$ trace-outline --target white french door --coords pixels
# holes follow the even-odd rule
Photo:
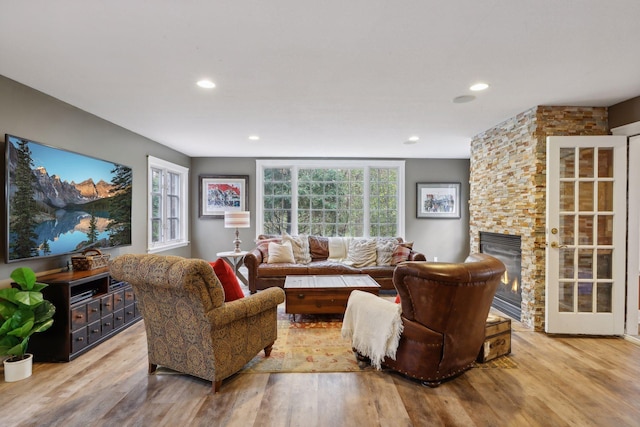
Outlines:
[[[549,333],[608,335],[622,335],[624,331],[625,295],[626,228],[627,138],[622,136],[578,136],[574,137],[547,137],[546,289],[545,331]]]

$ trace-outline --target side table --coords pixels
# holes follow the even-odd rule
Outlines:
[[[244,265],[244,257],[249,251],[242,251],[238,252],[232,251],[225,251],[223,252],[219,252],[215,255],[219,258],[223,258],[233,269],[236,275],[240,280],[243,283],[248,287],[248,280],[238,269]]]

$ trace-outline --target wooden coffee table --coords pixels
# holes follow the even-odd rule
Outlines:
[[[295,314],[344,314],[349,296],[353,290],[367,291],[378,296],[380,285],[368,275],[356,274],[354,275],[302,275],[286,276],[284,287],[286,297],[285,302],[286,313],[293,314],[295,319]]]

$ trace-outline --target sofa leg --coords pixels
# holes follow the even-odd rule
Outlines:
[[[151,374],[155,372],[158,366],[159,365],[155,364],[149,363],[148,368],[148,373]]]
[[[271,344],[264,348],[265,357],[269,357],[271,353],[273,346],[274,343],[271,343]]]
[[[213,381],[212,384],[212,394],[213,394],[217,393],[220,389],[222,382],[222,380],[217,380],[219,381]]]

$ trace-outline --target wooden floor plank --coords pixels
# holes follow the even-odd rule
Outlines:
[[[211,382],[180,374],[165,373],[147,374],[146,342],[143,324],[140,322],[69,363],[35,363],[32,377],[16,383],[0,382],[0,425],[15,426],[201,426],[322,426],[345,425],[388,426],[637,426],[640,415],[640,346],[619,338],[604,338],[551,336],[521,328],[516,321],[512,336],[511,368],[475,368],[433,390],[393,372],[368,370],[350,373],[239,373],[225,380],[219,393],[211,394]],[[14,411],[14,407],[29,408],[24,411]]]

